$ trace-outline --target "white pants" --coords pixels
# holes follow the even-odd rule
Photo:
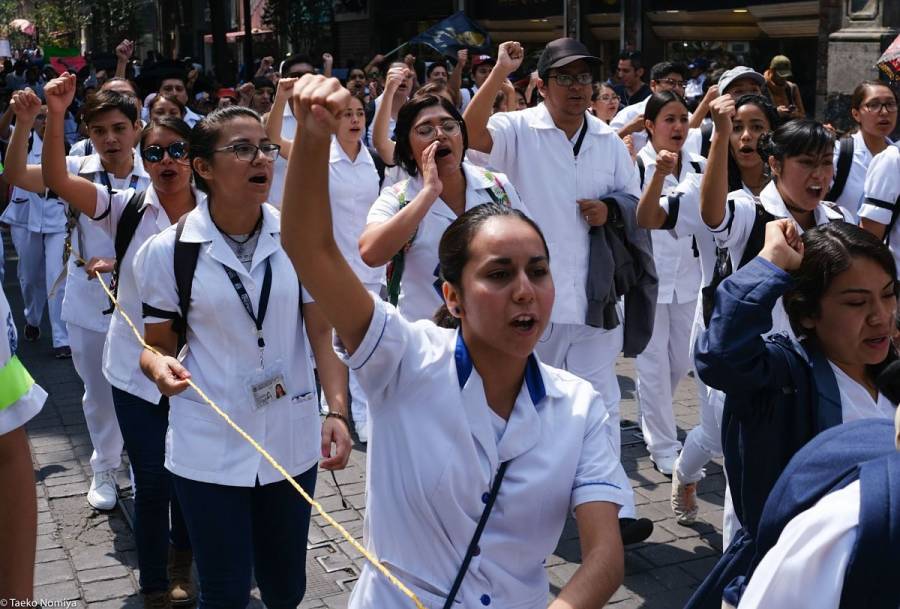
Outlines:
[[[535,346],[535,350],[542,361],[551,366],[563,369],[589,382],[601,396],[609,414],[608,428],[610,433],[610,439],[617,458],[621,459],[621,441],[619,404],[621,395],[615,370],[616,360],[623,347],[623,328],[621,324],[613,330],[605,330],[584,325],[551,323]],[[619,516],[623,518],[634,518],[636,514],[634,503],[621,507]]]
[[[359,428],[364,427],[368,419],[368,399],[363,389],[359,383],[355,371],[349,369],[349,390],[351,397],[351,403],[352,417],[356,427]]]
[[[25,307],[24,314],[28,325],[39,327],[46,304],[52,329],[52,343],[54,347],[69,345],[66,325],[61,319],[62,302],[64,295],[64,286],[60,285],[55,294],[48,300],[48,295],[63,269],[63,256],[65,240],[65,233],[40,233],[31,231],[24,227],[11,226],[11,237],[19,258],[17,269],[17,273]]]
[[[83,408],[86,423],[94,450],[91,457],[90,464],[94,472],[117,468],[121,465],[121,456],[123,448],[123,441],[116,415],[110,385],[102,372],[102,358],[105,335],[70,323],[68,330],[74,366],[84,385]]]
[[[691,329],[697,301],[684,303],[657,304],[652,335],[644,351],[636,357],[637,384],[642,432],[648,451],[655,456],[674,456],[682,447],[677,438],[677,430],[673,408],[673,396],[678,384],[691,367],[690,348]]]

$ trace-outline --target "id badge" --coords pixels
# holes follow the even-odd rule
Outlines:
[[[260,410],[287,396],[287,387],[284,378],[283,369],[279,363],[259,369],[250,376],[247,383],[249,391],[250,402],[254,410]]]

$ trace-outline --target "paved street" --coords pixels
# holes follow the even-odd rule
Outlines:
[[[51,394],[42,413],[27,425],[34,459],[39,516],[35,598],[47,601],[74,600],[77,607],[104,608],[139,607],[141,602],[137,592],[137,559],[131,524],[130,483],[126,467],[118,476],[124,499],[112,513],[98,513],[88,506],[85,496],[90,480],[89,458],[92,449],[81,410],[82,387],[70,361],[57,361],[50,355],[49,326],[45,323],[41,340],[35,343],[20,342],[20,356],[35,378]],[[635,429],[623,429],[623,461],[634,486],[639,513],[657,523],[649,542],[627,549],[625,584],[610,601],[613,607],[679,608],[711,567],[721,549],[721,528],[724,479],[719,465],[712,465],[701,485],[701,519],[706,522],[690,528],[678,526],[670,515],[668,479],[654,471]],[[307,596],[301,608],[344,607],[363,560],[340,535],[316,515],[310,529]],[[354,535],[361,538],[365,498],[365,448],[356,446],[348,469],[337,473],[337,479],[350,507],[344,510],[330,475],[320,475],[316,493],[323,506]],[[580,557],[575,522],[568,522],[556,551],[546,563],[554,595],[576,570]],[[677,392],[676,415],[681,432],[687,432],[698,420],[694,383],[686,378]],[[636,421],[633,360],[620,360],[618,369],[623,398],[622,419]],[[21,297],[15,277],[14,260],[7,261],[4,288],[22,332]],[[7,241],[7,256],[15,256]],[[263,607],[257,599],[250,606]]]

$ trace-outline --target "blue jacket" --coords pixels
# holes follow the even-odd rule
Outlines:
[[[895,448],[895,429],[892,421],[881,419],[864,419],[837,426],[820,434],[795,455],[769,496],[753,543],[754,555],[750,569],[732,582],[725,591],[725,597],[731,606],[737,606],[754,571],[768,551],[775,546],[783,530],[794,517],[815,505],[822,497],[855,481],[860,480],[860,520],[855,544],[844,573],[841,609],[864,607],[868,609],[896,609],[900,604],[900,587],[887,584],[900,561],[900,487],[900,455]]]
[[[842,422],[840,395],[832,369],[823,354],[811,345],[801,345],[786,335],[761,336],[772,329],[771,313],[778,300],[794,283],[790,275],[767,260],[757,257],[723,281],[716,292],[714,311],[707,330],[699,337],[696,352],[696,369],[702,381],[726,394],[722,424],[722,440],[725,464],[735,510],[742,527],[720,560],[686,605],[686,609],[720,609],[724,589],[736,576],[746,573],[753,557],[753,540],[767,496],[794,454],[819,433]]]

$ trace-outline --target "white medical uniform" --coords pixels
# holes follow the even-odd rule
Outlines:
[[[287,160],[279,155],[274,162],[273,171],[272,182],[269,193],[268,202],[275,207],[280,209],[284,191],[284,186],[287,168]],[[292,140],[296,137],[296,120],[291,109],[290,104],[286,104],[283,112],[281,138]]]
[[[535,349],[549,365],[563,368],[589,381],[610,409],[613,446],[619,454],[620,436],[618,431],[620,391],[615,371],[616,359],[622,348],[623,330],[621,325],[611,330],[586,326],[589,229],[577,203],[578,199],[600,199],[615,192],[626,192],[636,197],[640,195],[638,173],[627,149],[614,130],[601,120],[586,113],[588,128],[577,159],[572,152],[579,132],[570,139],[555,124],[545,104],[521,111],[494,114],[487,123],[493,140],[490,165],[507,174],[529,206],[529,213],[543,231],[551,254],[551,268],[556,294],[550,325]],[[622,515],[630,517],[633,508],[626,508]]]
[[[114,312],[111,317],[103,354],[103,374],[112,386],[156,405],[161,397],[157,387],[141,370],[139,363],[143,349],[130,327],[119,312]],[[172,223],[161,204],[152,183],[146,188],[143,208],[144,212],[123,258],[119,264],[117,299],[121,307],[143,335],[144,327],[141,302],[133,267],[134,258],[142,245],[154,236],[169,227]],[[115,240],[119,222],[125,208],[137,191],[131,188],[121,191],[115,191],[111,198],[104,186],[96,183],[97,197],[95,217],[103,217],[95,222],[111,239]],[[195,190],[194,194],[196,202],[205,199],[206,194]]]
[[[61,284],[54,292],[54,284],[62,272],[66,229],[65,209],[56,196],[34,193],[14,186],[9,203],[0,220],[10,225],[11,237],[18,255],[17,273],[25,307],[24,313],[27,325],[40,326],[44,310],[46,305],[51,326],[53,347],[67,346],[69,342],[67,330],[61,316],[64,288]],[[32,132],[32,145],[25,162],[30,165],[41,165],[42,141],[37,132]]]
[[[420,222],[411,246],[405,253],[403,274],[401,280],[398,308],[408,320],[431,319],[444,301],[439,291],[442,284],[439,278],[438,245],[445,230],[459,216],[438,196]],[[502,200],[504,192],[510,206],[528,213],[509,179],[504,174],[488,172],[464,161],[462,165],[466,180],[466,211],[481,204],[494,201],[494,196]],[[369,211],[367,223],[384,223],[400,212],[400,201],[403,196],[409,204],[423,188],[423,178],[419,175],[384,189]]]
[[[852,161],[845,185],[840,197],[834,203],[842,207],[852,215],[854,223],[858,223],[858,213],[865,197],[865,181],[868,168],[874,156],[866,145],[862,132],[858,131],[851,136],[853,140],[853,154]],[[838,140],[835,144],[833,164],[836,179],[838,168],[839,154],[842,141]],[[888,144],[892,144],[890,140],[886,140]]]
[[[643,436],[649,452],[656,457],[674,457],[682,446],[678,440],[672,400],[677,385],[691,367],[690,352],[690,338],[701,282],[701,267],[699,261],[699,249],[694,250],[694,236],[687,235],[678,237],[668,231],[654,230],[651,234],[654,260],[659,281],[657,301],[653,330],[649,343],[636,359],[637,383]],[[662,192],[663,196],[674,195],[680,183],[705,166],[705,158],[686,153],[682,155],[681,174],[666,176]],[[657,153],[651,142],[638,152],[645,168],[644,183],[645,189],[655,173]]]
[[[355,160],[351,160],[334,136],[331,145],[329,164],[329,195],[332,212],[334,237],[339,249],[361,282],[372,292],[379,295],[385,276],[385,267],[372,268],[363,262],[359,249],[359,238],[365,228],[368,210],[379,195],[379,177],[373,160],[367,148],[362,144]],[[368,400],[354,373],[350,371],[349,382],[352,415],[357,429],[366,426]]]
[[[35,383],[17,400],[5,408],[0,408],[0,436],[20,427],[39,413],[47,397],[46,391],[39,385]],[[8,301],[2,289],[0,289],[0,318],[4,325],[4,336],[0,338],[0,370],[7,365],[16,352],[18,344],[17,331]]]
[[[207,201],[198,201],[195,209],[188,214],[181,238],[183,242],[202,243],[194,276],[191,307],[188,314],[187,348],[182,360],[197,385],[241,427],[254,438],[294,477],[304,472],[317,463],[321,436],[315,383],[305,342],[300,300],[301,288],[292,264],[280,243],[280,214],[270,204],[262,207],[263,221],[249,271],[239,260],[211,220]],[[169,425],[166,441],[166,468],[178,476],[199,482],[246,487],[282,481],[282,476],[191,389],[170,398]],[[180,312],[174,269],[175,226],[171,226],[146,242],[138,252],[133,264],[142,303],[172,314]],[[233,270],[241,280],[257,314],[267,260],[271,265],[272,276],[271,291],[263,324],[264,352],[260,353],[255,326],[223,267]],[[250,388],[256,380],[262,357],[266,372],[281,371],[286,395],[257,410]],[[146,325],[168,321],[151,315],[145,318]],[[312,301],[303,291],[303,303]]]
[[[786,526],[779,537],[777,544],[768,551],[755,570],[738,605],[739,609],[759,609],[775,607],[815,607],[819,609],[839,609],[845,573],[856,544],[858,534],[860,505],[860,482],[855,481],[844,488],[830,493],[821,499],[812,507],[794,517]]]
[[[617,132],[637,117],[644,114],[650,96],[643,100],[634,104],[625,107],[616,114],[610,122],[610,127]],[[631,134],[634,149],[638,151],[642,150],[650,140],[646,130],[641,130]]]
[[[609,438],[611,421],[608,407],[589,384],[570,374],[541,363],[533,354],[528,360],[524,381],[508,422],[493,416],[485,397],[483,382],[458,331],[441,328],[425,321],[410,322],[388,304],[375,299],[374,312],[364,339],[351,357],[337,347],[350,368],[356,371],[371,400],[371,439],[369,444],[365,541],[370,550],[431,609],[441,608],[466,552],[497,469],[502,462],[510,462],[493,509],[457,598],[460,607],[546,608],[549,585],[543,561],[554,550],[569,512],[581,504],[602,500],[621,506],[632,503],[630,486]],[[367,563],[352,593],[349,606],[353,609],[406,606],[410,601]]]
[[[103,229],[84,214],[79,214],[76,225],[71,234],[72,255],[68,259],[65,295],[62,307],[62,317],[67,325],[75,368],[84,385],[83,410],[94,450],[90,461],[93,471],[97,472],[116,468],[120,465],[123,442],[115,412],[110,384],[103,374],[103,352],[111,317],[102,313],[110,307],[109,300],[98,281],[88,278],[83,266],[76,264],[80,257],[87,261],[94,257],[115,258],[114,242]],[[105,172],[99,154],[83,157],[66,157],[67,171],[102,185],[102,175],[107,176],[114,191],[130,188],[144,189],[151,183],[139,155],[135,153],[132,175],[119,179]],[[105,274],[102,279],[109,285],[111,275]]]
[[[895,213],[900,210],[895,209],[900,202],[900,153],[900,142],[888,148],[874,157],[867,172],[864,190],[864,200],[859,209],[859,217],[867,219],[890,227],[890,234],[886,234],[887,239],[895,260],[900,267],[900,224],[895,221],[891,224]]]

